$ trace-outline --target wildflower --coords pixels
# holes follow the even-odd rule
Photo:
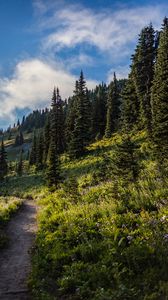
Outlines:
[[[130,244],[133,238],[132,236],[128,235],[127,238],[129,244]]]
[[[160,220],[162,222],[166,221],[167,217],[164,215],[163,215]]]
[[[168,234],[165,234],[164,237],[164,239],[168,241]]]

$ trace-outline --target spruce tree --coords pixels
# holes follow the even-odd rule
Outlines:
[[[36,153],[36,166],[37,170],[41,170],[43,168],[44,164],[43,165],[44,151],[44,143],[43,132],[44,131],[40,130],[38,136],[37,142]]]
[[[55,142],[51,139],[53,138],[51,136],[50,149],[49,147],[48,162],[47,171],[46,173],[47,183],[50,188],[57,188],[59,183],[60,183],[61,179],[60,172],[60,163]]]
[[[131,130],[137,126],[138,125],[139,117],[139,103],[132,77],[133,77],[131,72],[125,86],[123,90],[121,95],[122,99],[121,113],[121,117],[122,129],[127,132]]]
[[[60,96],[58,87],[57,89],[54,88],[52,100],[51,105],[52,108],[50,114],[50,129],[52,137],[55,140],[57,152],[59,154],[63,153],[63,152],[65,148],[65,141],[64,132],[65,130],[64,125],[64,117],[63,106],[63,102]]]
[[[7,159],[7,155],[4,145],[3,139],[2,139],[0,151],[0,180],[3,180],[4,178],[7,174],[8,170]]]
[[[29,165],[33,165],[36,164],[37,150],[37,142],[36,131],[34,131],[32,142],[32,146],[31,147],[29,161]]]
[[[119,93],[118,89],[116,76],[114,72],[114,77],[113,82],[110,83],[109,88],[107,102],[107,111],[106,122],[105,137],[109,138],[118,128],[119,117],[120,111],[120,106]]]
[[[153,84],[152,91],[152,96],[151,100],[152,106],[152,111],[153,133],[153,139],[155,143],[157,151],[161,159],[164,157],[168,157],[168,18],[165,18],[164,21],[162,30],[160,34],[158,51],[156,64]]]
[[[154,73],[154,66],[156,55],[155,33],[152,24],[144,28],[141,32],[139,37],[139,41],[136,49],[135,54],[133,57],[132,70],[133,78],[136,90],[137,95],[140,105],[140,125],[148,130],[149,135],[151,131],[151,124],[152,120],[151,111],[151,101],[150,103],[152,82]]]
[[[58,156],[63,150],[64,132],[64,128],[60,128],[63,120],[63,116],[62,101],[59,95],[59,90],[54,88],[53,96],[52,99],[51,103],[50,124],[50,144],[48,158],[48,162],[46,174],[48,186],[56,189],[61,179],[60,172],[60,165],[59,156]],[[63,136],[60,136],[62,132]],[[58,131],[61,130],[60,132]]]
[[[19,160],[17,166],[17,174],[20,176],[22,176],[23,172],[23,149],[20,150]]]
[[[136,182],[137,179],[139,174],[138,152],[138,148],[137,144],[133,141],[132,141],[130,135],[126,134],[122,137],[122,141],[121,143],[116,145],[116,147],[113,159],[112,166],[112,174],[118,178],[121,178],[123,182],[127,183],[132,182],[130,181]]]
[[[103,137],[103,136],[105,132],[106,121],[107,105],[107,89],[106,85],[102,83],[101,85],[97,86],[93,92],[91,93],[92,103],[92,136],[95,137]]]
[[[69,150],[69,146],[73,136],[74,126],[75,121],[74,121],[76,118],[75,101],[75,96],[74,96],[68,99],[68,106],[66,115],[65,126],[65,136],[66,144]]]
[[[22,131],[18,131],[20,132],[16,135],[15,140],[14,146],[19,146],[23,144],[24,143],[24,139]]]
[[[76,82],[76,86],[74,98],[74,111],[75,109],[74,118],[74,127],[68,147],[70,156],[76,158],[82,156],[85,152],[85,148],[88,144],[90,140],[91,134],[91,106],[86,88],[86,83],[84,79],[83,73],[81,70],[79,81]]]
[[[46,162],[48,157],[49,148],[50,142],[50,118],[48,114],[45,124],[44,131],[44,162]]]

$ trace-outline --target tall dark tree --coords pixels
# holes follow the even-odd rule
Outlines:
[[[15,142],[14,146],[15,144],[15,146],[19,146],[23,144],[24,143],[24,139],[22,131],[18,131],[20,132],[16,135]]]
[[[95,90],[91,93],[92,101],[92,133],[93,137],[101,137],[104,135],[105,131],[106,122],[107,104],[107,87],[106,85],[102,83],[101,85],[97,86]]]
[[[2,139],[0,151],[0,180],[3,180],[4,178],[7,174],[8,170],[7,159],[7,155],[4,145],[3,139]]]
[[[168,149],[168,18],[165,18],[164,21],[162,30],[160,34],[159,45],[156,64],[155,68],[155,72],[152,90],[152,110],[153,132],[153,139],[155,143],[159,156],[163,158],[162,154],[167,157]]]
[[[139,103],[137,95],[133,81],[132,74],[131,72],[125,86],[123,90],[121,95],[122,99],[121,120],[122,125],[122,129],[127,132],[131,130],[137,126],[138,125],[139,117]]]
[[[110,83],[109,88],[107,102],[107,111],[106,122],[105,137],[109,138],[118,128],[119,119],[120,113],[120,105],[119,92],[117,84],[117,81],[115,73],[114,72],[114,77],[113,82]]]
[[[19,160],[17,164],[17,166],[16,170],[18,175],[21,176],[22,176],[23,172],[23,149],[20,150]]]
[[[63,152],[64,132],[64,128],[61,128],[61,125],[63,125],[63,112],[62,101],[59,94],[59,90],[54,88],[53,96],[52,99],[51,103],[50,122],[50,144],[48,156],[48,162],[46,174],[48,186],[56,189],[61,179],[60,172],[60,164],[59,157],[58,155]],[[63,134],[63,136],[60,135]]]
[[[138,151],[138,147],[137,145],[131,138],[128,134],[126,134],[122,137],[122,141],[121,143],[116,145],[116,149],[114,155],[112,165],[112,172],[114,176],[117,176],[117,178],[121,178],[124,183],[128,183],[131,181],[136,182],[137,179],[139,174],[140,166],[139,168]]]
[[[44,128],[44,162],[46,162],[48,157],[49,148],[50,142],[50,119],[49,114],[46,119],[46,122]]]
[[[85,153],[85,148],[86,146],[89,142],[91,135],[91,106],[88,95],[86,87],[86,83],[84,79],[83,72],[81,71],[80,77],[78,82],[76,82],[76,86],[74,98],[74,117],[75,115],[74,123],[74,127],[68,147],[70,156],[75,158],[79,157]]]
[[[69,148],[69,146],[73,136],[74,126],[75,121],[76,117],[75,102],[75,96],[68,98],[68,106],[66,115],[65,126],[65,138],[67,147]]]
[[[151,131],[151,123],[152,119],[151,112],[151,102],[150,104],[152,83],[154,72],[154,65],[156,57],[156,52],[155,33],[152,24],[144,28],[141,32],[139,37],[139,41],[134,56],[133,54],[132,72],[136,90],[140,105],[140,122],[143,127],[147,129],[150,134]]]
[[[43,132],[41,129],[38,134],[37,142],[36,153],[36,164],[37,170],[41,170],[43,168],[44,164],[44,141]]]
[[[61,181],[60,170],[60,163],[55,142],[52,140],[52,136],[51,135],[51,140],[50,145],[48,157],[48,163],[46,175],[47,181],[48,186],[52,188],[57,188],[60,181]]]
[[[17,123],[17,127],[20,127],[20,120],[18,119]]]
[[[50,114],[50,129],[52,137],[55,141],[57,152],[58,154],[63,153],[63,152],[65,148],[65,138],[64,134],[65,130],[64,126],[64,117],[63,106],[63,102],[60,96],[58,87],[57,89],[54,88],[52,100],[51,105],[52,108]]]
[[[36,131],[34,131],[32,142],[32,144],[30,154],[29,161],[29,165],[33,165],[36,164],[37,150],[37,142]]]

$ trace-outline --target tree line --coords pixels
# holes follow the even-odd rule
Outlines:
[[[73,96],[66,100],[62,100],[60,93],[58,88],[54,88],[50,110],[37,111],[22,120],[21,124],[17,124],[21,132],[25,130],[29,131],[34,128],[31,151],[29,157],[29,165],[36,165],[37,169],[46,169],[47,178],[49,186],[57,186],[61,178],[60,173],[60,155],[67,151],[71,159],[79,158],[87,152],[87,145],[91,142],[102,137],[109,138],[116,132],[121,131],[125,133],[129,133],[138,130],[146,130],[148,137],[153,143],[156,155],[167,158],[168,142],[168,110],[167,106],[168,98],[168,18],[165,17],[160,32],[155,31],[151,23],[141,30],[137,45],[131,59],[131,64],[128,79],[117,80],[115,72],[112,81],[109,85],[103,83],[99,85],[93,90],[88,90],[86,84],[82,70],[78,80],[76,81]],[[0,168],[3,169],[3,165],[4,155],[0,153]],[[2,141],[1,152],[3,152],[4,147]]]

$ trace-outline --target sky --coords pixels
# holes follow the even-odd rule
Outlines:
[[[140,1],[126,0],[127,1],[106,0],[0,0],[0,35],[1,39],[0,48],[0,128],[4,128],[14,122],[24,114],[38,108],[43,108],[50,105],[50,101],[54,86],[59,87],[62,98],[68,97],[73,94],[75,80],[79,77],[80,71],[82,68],[87,84],[88,88],[93,88],[102,81],[108,83],[112,80],[115,70],[117,78],[127,78],[129,72],[130,58],[134,51],[135,46],[138,40],[138,35],[143,27],[148,25],[151,21],[156,30],[160,29],[164,16],[168,16],[168,2],[163,0],[157,1],[138,0]]]

